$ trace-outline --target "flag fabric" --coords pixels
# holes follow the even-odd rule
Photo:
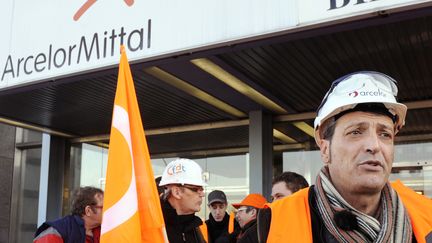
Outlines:
[[[163,242],[168,242],[166,234],[164,221],[154,176],[151,165],[149,153],[142,124],[132,76],[124,47],[121,45],[121,58],[119,68],[118,79],[114,105],[109,148],[102,224],[101,231],[101,243],[114,243],[129,242],[133,243],[146,242],[156,243]]]

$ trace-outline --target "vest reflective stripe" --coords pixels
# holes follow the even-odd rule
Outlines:
[[[234,226],[235,212],[231,212],[229,217],[228,232],[230,234],[234,232]]]
[[[269,233],[267,240],[268,243],[292,242],[295,243],[300,242],[305,243],[312,242],[312,231],[310,214],[310,210],[308,202],[308,194],[309,188],[305,188],[284,199],[273,202],[270,206],[272,212],[271,217],[271,223]]]
[[[267,243],[292,242],[312,242],[312,231],[310,215],[310,210],[308,202],[308,194],[309,188],[305,188],[289,197],[275,202],[270,205],[272,211],[272,215],[270,228]],[[409,188],[404,186],[400,181],[391,184],[398,194],[408,212],[417,242],[422,243],[426,243],[426,237],[432,233],[432,201],[423,196],[419,195]]]
[[[391,183],[392,187],[396,190],[409,214],[414,234],[416,238],[418,243],[426,243],[426,239],[427,235],[432,233],[432,200],[418,194],[409,188],[405,186],[398,180],[395,182]]]
[[[208,234],[207,223],[206,225],[205,221],[202,222],[204,223],[200,225],[199,228],[206,243],[207,241],[208,243]]]

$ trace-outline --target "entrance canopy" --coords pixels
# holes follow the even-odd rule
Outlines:
[[[273,115],[274,129],[274,149],[283,151],[316,148],[313,136],[313,122],[315,111],[332,81],[343,75],[359,70],[374,70],[388,74],[398,81],[399,91],[398,100],[409,107],[405,126],[397,136],[397,143],[423,142],[432,140],[432,35],[432,8],[428,4],[395,11],[374,11],[369,14],[353,17],[346,21],[335,20],[248,38],[201,48],[137,60],[132,52],[130,61],[145,130],[152,155],[157,157],[182,156],[201,156],[244,153],[248,151],[249,112],[261,110]],[[0,90],[0,121],[31,128],[70,138],[72,142],[108,142],[117,77],[117,65],[110,65],[89,71],[51,77],[43,81],[7,87]],[[3,73],[10,70],[3,59]]]

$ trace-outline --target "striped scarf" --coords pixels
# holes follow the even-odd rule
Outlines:
[[[317,204],[325,225],[328,230],[339,242],[389,242],[396,243],[411,242],[412,238],[412,227],[408,216],[400,198],[387,182],[381,193],[380,208],[380,213],[379,220],[373,217],[363,213],[357,210],[347,203],[338,192],[331,182],[327,166],[324,166],[321,170],[317,177],[315,189]],[[346,210],[356,217],[358,225],[357,229],[353,230],[344,230],[339,228],[336,224],[334,218],[334,214]]]

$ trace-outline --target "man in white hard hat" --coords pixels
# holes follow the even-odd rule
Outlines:
[[[195,243],[199,243],[206,242],[206,238],[207,234],[201,232],[200,227],[203,223],[201,219],[194,214],[200,210],[204,195],[205,197],[203,186],[205,186],[202,176],[202,168],[195,162],[188,159],[177,159],[168,164],[163,173],[159,186],[165,187],[164,195],[163,193],[161,202],[168,238],[170,243],[182,243],[186,242]]]
[[[407,107],[396,101],[397,90],[396,81],[387,75],[376,72],[357,72],[345,76],[335,81],[319,106],[314,125],[316,142],[320,149],[321,157],[324,165],[316,179],[315,185],[272,203],[270,207],[271,211],[270,224],[266,232],[260,227],[259,231],[267,242],[432,242],[432,205],[431,200],[414,192],[399,181],[395,183],[388,183],[394,157],[394,144],[395,136],[404,125]]]

